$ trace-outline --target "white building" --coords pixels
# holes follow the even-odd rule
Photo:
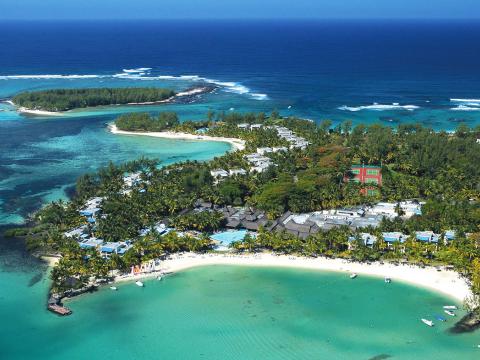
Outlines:
[[[230,176],[241,175],[246,175],[247,173],[248,172],[244,169],[241,168],[237,169],[233,169],[229,170],[229,174]]]

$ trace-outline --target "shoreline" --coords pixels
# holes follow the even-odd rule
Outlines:
[[[421,268],[411,265],[395,265],[387,263],[382,264],[378,262],[368,264],[348,261],[343,259],[317,258],[310,258],[297,256],[281,255],[277,256],[271,253],[263,253],[240,255],[230,253],[220,254],[206,254],[184,253],[170,256],[167,260],[161,261],[160,265],[156,266],[154,271],[142,274],[118,276],[114,277],[114,283],[146,279],[157,276],[163,273],[174,273],[196,267],[221,265],[232,266],[277,267],[334,272],[341,273],[348,275],[354,273],[378,278],[382,280],[386,277],[391,278],[392,282],[398,281],[430,290],[446,296],[462,304],[471,294],[468,283],[457,272],[449,270],[438,271],[432,267]]]
[[[167,139],[182,140],[212,141],[219,142],[229,143],[235,151],[239,150],[240,151],[245,149],[245,141],[239,139],[233,138],[219,137],[215,137],[204,135],[195,135],[187,133],[175,132],[171,131],[157,132],[146,132],[126,131],[118,129],[115,124],[109,124],[108,128],[111,133],[118,135],[132,135],[147,136]]]

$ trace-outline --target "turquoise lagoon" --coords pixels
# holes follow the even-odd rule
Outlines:
[[[54,316],[45,310],[48,282],[44,270],[39,270],[34,261],[24,256],[11,263],[16,256],[2,257],[0,284],[1,291],[0,302],[0,359],[6,359],[218,359],[374,359],[376,355],[380,359],[478,359],[480,349],[475,348],[480,341],[480,334],[452,335],[447,330],[454,322],[438,323],[431,329],[420,322],[420,318],[443,312],[441,307],[452,300],[425,290],[400,283],[385,284],[382,279],[361,276],[353,282],[345,274],[276,268],[258,268],[218,266],[195,268],[166,277],[162,281],[152,280],[145,282],[145,288],[140,288],[131,283],[120,284],[116,292],[104,288],[95,293],[82,296],[67,303],[74,311],[72,316],[65,318]]]

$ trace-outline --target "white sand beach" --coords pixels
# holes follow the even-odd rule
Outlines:
[[[392,282],[399,281],[426,288],[441,293],[458,301],[462,302],[472,294],[465,279],[454,271],[446,270],[439,271],[435,268],[431,267],[422,268],[409,265],[399,265],[375,263],[369,264],[350,262],[341,259],[313,258],[283,255],[279,256],[269,253],[247,254],[237,255],[229,253],[223,254],[205,254],[185,253],[175,255],[156,266],[155,271],[150,273],[117,277],[114,281],[130,281],[157,276],[162,273],[176,272],[195,267],[201,266],[224,265],[268,267],[286,267],[324,271],[344,272],[346,277],[355,272],[359,277],[363,275],[378,277],[380,281],[384,281],[385,276],[391,278]]]
[[[194,140],[209,141],[224,142],[228,143],[232,146],[234,150],[245,150],[245,141],[239,139],[233,138],[219,137],[215,137],[203,135],[195,135],[187,133],[174,132],[170,131],[158,132],[135,132],[119,130],[115,124],[109,124],[109,129],[113,134],[124,135],[135,135],[155,137],[168,139],[187,140]]]
[[[42,116],[64,116],[64,112],[55,112],[40,110],[35,110],[29,109],[22,107],[20,107],[16,110],[20,113],[33,115]]]

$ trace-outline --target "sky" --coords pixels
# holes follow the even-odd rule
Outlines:
[[[277,19],[294,18],[335,19],[410,19],[414,18],[429,19],[480,19],[480,0],[0,0],[0,20],[25,19],[180,19],[225,19],[238,18],[251,19],[268,18]]]

